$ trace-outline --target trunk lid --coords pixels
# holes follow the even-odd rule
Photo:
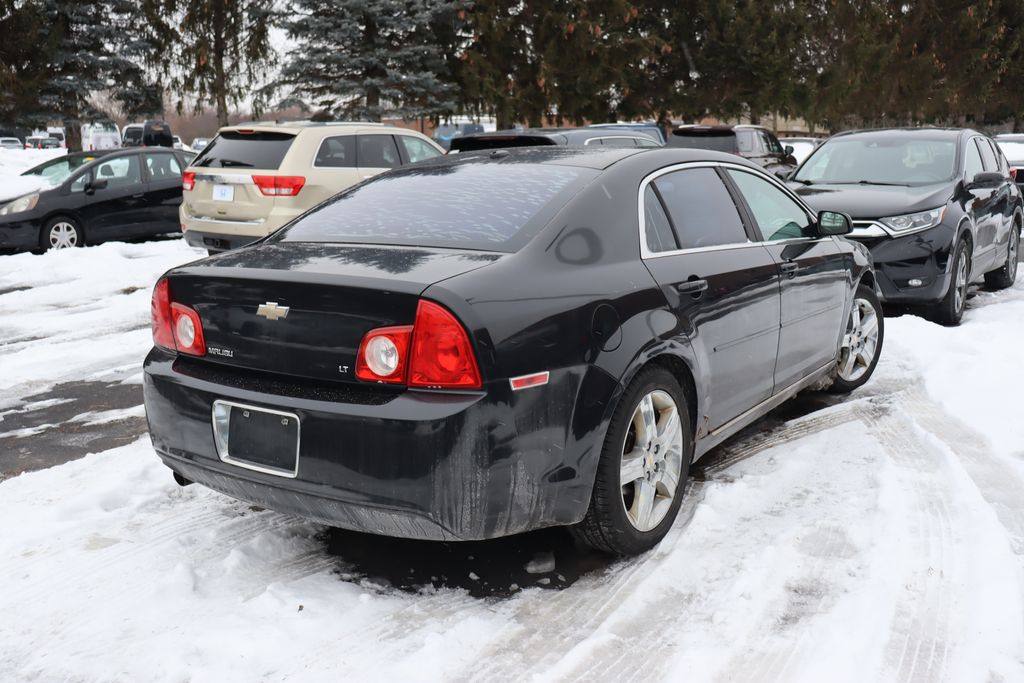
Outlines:
[[[356,382],[354,371],[358,347],[366,332],[375,328],[413,323],[420,294],[433,283],[485,266],[501,258],[502,254],[421,248],[292,243],[261,245],[257,248],[227,253],[169,273],[172,300],[193,307],[201,317],[209,362],[320,381]]]

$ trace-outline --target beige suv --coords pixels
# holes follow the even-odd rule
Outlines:
[[[443,149],[427,137],[412,130],[369,123],[299,123],[246,125],[224,127],[183,173],[183,199],[179,211],[181,227],[189,244],[204,248],[213,253],[241,246],[267,235],[307,210],[343,190],[388,169],[444,154]]]

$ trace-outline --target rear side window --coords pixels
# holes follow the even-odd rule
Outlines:
[[[406,135],[399,135],[397,138],[411,164],[420,161],[436,157],[442,154],[432,146],[420,139]]]
[[[220,168],[251,168],[263,170],[277,170],[295,138],[292,134],[280,132],[264,132],[242,133],[230,131],[222,133],[212,141],[194,161],[192,165],[197,167]]]
[[[476,163],[422,168],[413,167],[377,177],[333,198],[274,235],[270,241],[387,244],[509,251],[516,251],[544,226],[581,187],[599,173],[591,169],[524,163],[512,164]]]
[[[684,132],[674,131],[669,141],[669,146],[718,151],[733,153],[737,150],[737,138],[732,132],[711,134],[695,134]]]
[[[672,172],[660,177],[653,183],[664,201],[666,208],[678,235],[681,248],[700,248],[727,244],[744,243],[748,241],[740,215],[732,198],[718,174],[711,168],[696,168]]]
[[[325,138],[322,142],[318,150],[313,164],[318,167],[337,168],[349,168],[357,166],[355,137],[351,135],[345,135]]]
[[[364,168],[393,168],[401,164],[394,138],[390,135],[361,135],[357,137],[358,153],[358,166]]]

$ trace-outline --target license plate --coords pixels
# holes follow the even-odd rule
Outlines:
[[[218,455],[222,461],[237,466],[278,476],[293,478],[297,476],[300,433],[300,423],[297,414],[220,400],[216,400],[213,407],[213,428]]]
[[[218,201],[226,201],[228,202],[233,201],[234,187],[230,185],[217,184],[213,186],[213,200]]]

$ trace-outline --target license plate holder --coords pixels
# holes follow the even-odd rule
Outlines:
[[[230,185],[220,184],[214,184],[212,195],[214,201],[230,202],[233,201],[234,195],[234,187]]]
[[[298,471],[300,432],[301,425],[298,416],[293,413],[217,399],[213,404],[212,419],[216,447],[221,461],[243,468],[283,477],[296,478]]]

